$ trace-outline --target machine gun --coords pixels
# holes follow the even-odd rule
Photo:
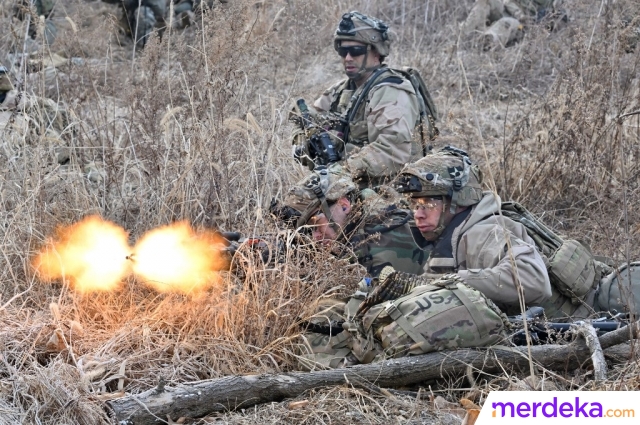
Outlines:
[[[530,307],[524,312],[524,318],[522,314],[509,317],[509,321],[514,327],[518,329],[512,336],[512,340],[515,345],[522,346],[527,345],[526,336],[524,327],[526,325],[533,345],[539,345],[554,342],[571,334],[575,325],[582,321],[564,323],[556,322],[548,322],[544,320],[544,309],[541,307]],[[610,318],[603,317],[589,321],[599,336],[605,333],[613,331],[629,324],[628,319],[625,314],[619,314]]]
[[[246,245],[256,252],[259,252],[262,260],[265,264],[269,263],[271,259],[271,250],[268,242],[264,239],[259,237],[253,238],[246,238],[239,232],[232,231],[230,232],[221,232],[219,233],[225,241],[226,246],[223,250],[231,259],[237,253],[241,245]]]
[[[244,237],[242,233],[233,231],[229,232],[218,232],[223,239],[224,248],[221,249],[229,258],[231,266],[231,270],[237,270],[238,265],[238,261],[233,261],[236,254],[240,252],[247,254],[253,253],[261,259],[264,265],[272,266],[284,263],[289,255],[301,246],[308,246],[311,241],[308,236],[299,232],[295,232],[288,230],[272,234],[262,235],[255,237]]]
[[[297,146],[294,151],[294,158],[301,162],[306,155],[316,166],[321,165],[327,165],[338,162],[342,159],[341,149],[335,144],[326,128],[317,125],[312,123],[308,107],[303,99],[298,99],[297,105],[301,115],[297,121],[301,129],[305,132],[307,140],[307,146]]]

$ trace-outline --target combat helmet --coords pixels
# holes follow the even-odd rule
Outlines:
[[[7,93],[13,89],[10,79],[8,75],[8,70],[4,66],[0,65],[0,104],[4,103],[7,96]]]
[[[380,20],[366,16],[356,11],[344,13],[334,35],[334,49],[337,51],[340,46],[341,41],[345,40],[352,41],[357,41],[365,44],[374,46],[376,50],[382,58],[388,57],[390,50],[390,36],[387,24]]]
[[[451,201],[451,214],[455,213],[456,206],[468,207],[479,203],[482,198],[482,173],[478,166],[472,163],[465,151],[449,145],[440,150],[428,155],[413,163],[406,165],[396,179],[394,187],[398,192],[403,193],[415,198],[420,197],[449,197]]]
[[[9,78],[8,72],[7,68],[1,65],[0,66],[0,92],[7,92],[13,89],[13,87]]]
[[[285,205],[301,212],[297,222],[298,227],[304,226],[315,213],[320,209],[325,215],[327,219],[332,226],[335,224],[332,219],[330,208],[331,204],[352,193],[357,191],[357,187],[351,178],[350,174],[344,171],[340,165],[332,165],[331,167],[317,166],[312,173],[300,181],[290,189],[285,199]]]

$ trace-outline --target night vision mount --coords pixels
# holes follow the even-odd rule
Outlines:
[[[355,36],[357,31],[352,19],[354,17],[360,20],[370,27],[380,32],[383,40],[388,40],[388,25],[382,21],[367,16],[355,11],[354,11],[343,14],[336,34],[342,36]]]

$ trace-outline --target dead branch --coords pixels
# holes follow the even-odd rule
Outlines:
[[[596,330],[592,325],[586,322],[582,322],[576,326],[577,333],[582,336],[590,352],[594,370],[594,378],[596,382],[601,382],[607,379],[607,367],[604,355],[603,350],[598,339]]]
[[[481,350],[468,349],[446,352],[431,353],[426,355],[387,360],[382,362],[339,369],[308,372],[294,372],[275,375],[256,375],[232,376],[180,385],[176,387],[154,388],[142,393],[107,402],[108,408],[114,411],[117,424],[152,424],[163,423],[166,417],[201,417],[215,411],[222,411],[248,407],[256,404],[296,397],[303,392],[313,388],[357,383],[367,381],[381,387],[394,387],[415,384],[426,380],[464,374],[468,367],[488,373],[500,373],[505,369],[527,371],[529,367],[527,347],[494,347]],[[569,345],[544,345],[531,347],[531,355],[538,368],[566,371],[579,368],[591,359],[591,353],[582,338]],[[637,335],[636,323],[605,335],[599,339],[602,350],[624,342]]]

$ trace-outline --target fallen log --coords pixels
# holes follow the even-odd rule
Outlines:
[[[141,425],[167,423],[167,418],[176,419],[180,417],[197,418],[214,412],[244,408],[257,404],[295,397],[307,390],[320,387],[369,382],[381,387],[410,385],[431,379],[462,375],[469,367],[488,373],[501,372],[506,368],[527,371],[529,367],[527,347],[492,347],[484,349],[464,349],[389,360],[377,363],[338,369],[309,372],[293,372],[275,375],[266,374],[258,375],[231,376],[185,384],[173,388],[162,385],[139,394],[108,401],[107,405],[118,425]],[[575,370],[591,360],[591,353],[583,340],[579,339],[568,345],[543,345],[530,347],[531,356],[538,367],[559,371]],[[626,327],[600,337],[600,346],[605,349],[637,337],[637,323],[632,327]]]

